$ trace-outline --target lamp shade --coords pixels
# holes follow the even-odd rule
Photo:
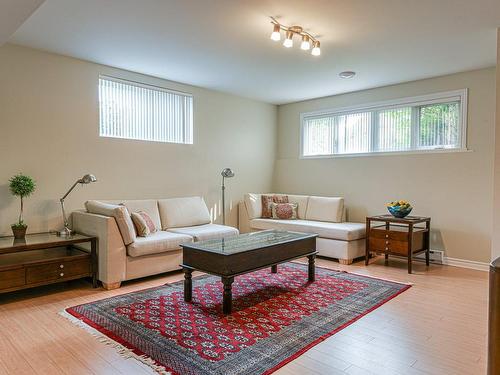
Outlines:
[[[271,35],[271,39],[274,41],[279,41],[281,38],[280,29],[280,25],[278,24],[274,24],[273,29],[273,31]]]
[[[88,184],[92,182],[96,182],[97,180],[95,176],[91,174],[86,174],[81,178],[79,182],[83,184]]]
[[[234,177],[235,174],[234,173],[230,168],[224,168],[221,173],[222,176],[226,178]]]
[[[283,45],[284,47],[289,48],[293,46],[293,32],[291,31],[287,31],[286,33],[286,37],[283,43]]]

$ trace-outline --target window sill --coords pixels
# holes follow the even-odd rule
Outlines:
[[[422,150],[407,151],[385,152],[357,153],[346,154],[324,155],[320,155],[306,156],[300,155],[298,159],[317,159],[340,158],[363,157],[384,156],[388,156],[399,155],[397,156],[406,155],[433,154],[448,153],[469,153],[474,151],[469,149],[463,148],[459,149],[444,149]]]

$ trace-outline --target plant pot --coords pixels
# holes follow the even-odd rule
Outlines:
[[[15,226],[11,226],[12,231],[15,239],[24,239],[26,235],[27,227],[28,226],[21,227]]]

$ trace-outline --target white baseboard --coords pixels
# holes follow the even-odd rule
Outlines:
[[[461,259],[448,257],[445,256],[443,260],[443,264],[456,267],[467,268],[482,271],[489,271],[489,263],[483,262],[474,261]]]
[[[467,260],[456,258],[448,257],[444,256],[444,252],[440,250],[431,250],[431,264],[440,264],[457,267],[472,269],[482,271],[489,271],[489,263]],[[413,259],[421,262],[425,262],[425,253],[421,253],[416,256]],[[395,257],[403,259],[407,258],[404,256],[399,256],[395,255],[390,257]]]

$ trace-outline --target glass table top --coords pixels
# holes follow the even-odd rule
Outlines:
[[[287,243],[299,240],[317,237],[317,234],[295,232],[275,230],[267,230],[263,231],[243,234],[236,236],[220,239],[215,239],[202,241],[181,245],[185,248],[189,248],[228,255],[278,245]]]
[[[79,234],[77,234],[67,237],[60,237],[53,233],[39,233],[37,234],[27,234],[24,239],[16,239],[12,236],[4,237],[0,237],[0,253],[9,252],[13,252],[17,250],[21,250],[33,248],[38,248],[46,245],[48,246],[63,245],[71,243],[88,241],[91,237]]]

